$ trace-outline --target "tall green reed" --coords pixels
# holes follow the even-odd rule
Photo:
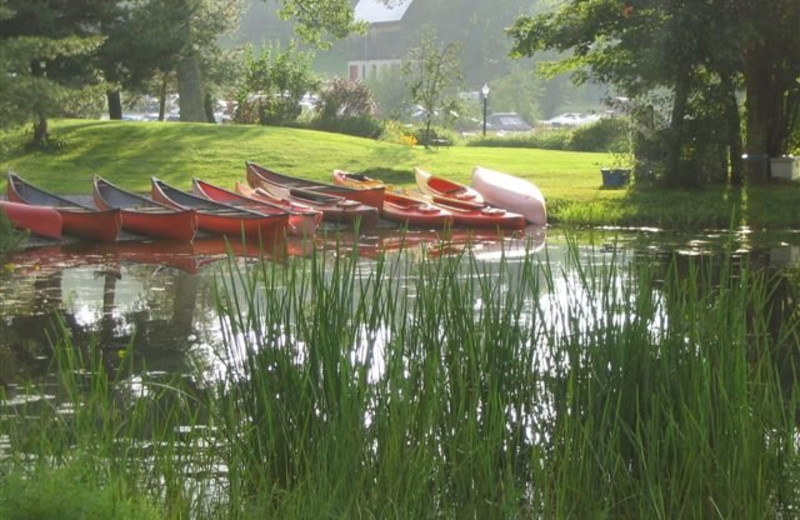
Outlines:
[[[398,517],[423,516],[645,517],[767,516],[796,508],[796,496],[786,491],[795,477],[794,415],[797,393],[782,388],[766,325],[769,279],[726,262],[715,271],[694,263],[681,272],[674,263],[657,279],[660,269],[643,260],[624,264],[613,254],[601,265],[580,259],[573,244],[568,269],[558,274],[534,256],[490,266],[468,253],[435,259],[380,258],[364,275],[354,257],[322,255],[300,268],[237,272],[249,289],[241,305],[231,284],[219,287],[222,324],[242,349],[228,359],[242,359],[244,370],[226,384],[219,403],[230,445],[229,464],[239,470],[231,479],[272,514]]]
[[[112,370],[95,347],[86,351],[65,341],[57,348],[61,378],[76,412],[68,420],[49,418],[11,436],[30,441],[22,451],[39,453],[40,460],[69,459],[78,451],[124,494],[139,493],[153,498],[173,518],[354,517],[717,518],[793,516],[798,508],[796,426],[798,404],[793,362],[798,351],[796,328],[776,304],[777,284],[771,277],[739,261],[703,262],[676,258],[665,264],[644,257],[626,258],[615,254],[589,255],[572,242],[563,263],[549,257],[555,251],[485,262],[468,250],[433,259],[415,250],[366,262],[353,253],[320,252],[288,263],[231,261],[218,275],[215,294],[223,343],[224,377],[208,387],[136,379],[126,367],[134,352],[127,351]]]

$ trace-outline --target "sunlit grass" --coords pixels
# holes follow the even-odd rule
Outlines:
[[[12,169],[47,188],[70,194],[89,193],[91,176],[97,173],[129,189],[149,191],[149,178],[153,175],[187,189],[193,176],[228,187],[244,177],[244,161],[253,160],[274,169],[307,178],[328,181],[333,168],[364,172],[394,185],[412,186],[415,166],[469,183],[472,167],[479,165],[518,175],[538,184],[548,201],[550,221],[574,225],[642,225],[678,228],[728,227],[733,212],[740,213],[742,221],[751,226],[800,227],[800,183],[783,183],[747,187],[747,209],[742,210],[740,189],[713,187],[699,191],[654,189],[634,191],[602,189],[600,169],[614,161],[609,154],[506,148],[456,146],[431,150],[316,131],[274,127],[172,123],[113,122],[67,120],[54,122],[52,127],[58,146],[48,152],[25,151],[22,133],[3,134],[4,139],[11,142],[0,159],[0,170]]]

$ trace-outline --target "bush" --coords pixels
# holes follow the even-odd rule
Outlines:
[[[568,130],[559,129],[555,130],[538,130],[529,133],[509,134],[501,136],[495,135],[473,139],[466,144],[469,146],[499,147],[520,148],[532,148],[554,150],[568,150],[572,132]]]
[[[21,239],[24,235],[24,233],[16,230],[7,217],[1,210],[0,212],[0,257],[15,251],[20,247]]]
[[[580,127],[572,131],[572,135],[568,145],[570,150],[577,151],[600,152],[624,153],[630,150],[630,125],[627,118],[614,118],[606,117],[592,124]]]
[[[299,51],[293,43],[284,51],[277,45],[263,47],[260,54],[256,55],[251,47],[245,47],[244,64],[244,76],[237,94],[238,105],[233,120],[238,123],[282,124],[295,121],[301,112],[300,101],[305,93],[314,90],[318,83],[312,72],[311,64],[313,53]]]
[[[376,104],[368,87],[362,83],[346,79],[334,77],[320,94],[317,106],[320,119],[328,119],[346,117],[358,117],[367,116],[374,117],[376,113]]]
[[[361,116],[322,118],[315,119],[311,124],[311,127],[318,130],[374,139],[380,138],[383,132],[383,123],[379,120],[373,117],[366,115]]]
[[[418,144],[428,146],[439,146],[443,145],[448,146],[453,144],[457,141],[458,137],[456,133],[448,129],[441,127],[432,127],[430,129],[430,136],[429,134],[430,143],[426,143],[426,134],[425,127],[418,127],[413,130],[413,136]]]

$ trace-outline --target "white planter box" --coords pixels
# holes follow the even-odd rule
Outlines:
[[[786,157],[771,158],[770,163],[771,178],[790,180],[800,180],[800,158],[791,156],[784,156]]]

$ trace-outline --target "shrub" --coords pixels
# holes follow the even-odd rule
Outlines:
[[[0,257],[4,256],[4,255],[18,250],[21,240],[24,235],[25,234],[15,229],[5,214],[0,210]]]
[[[369,115],[363,115],[359,116],[322,118],[317,118],[311,123],[311,127],[318,130],[374,139],[380,138],[383,132],[383,125],[381,121]]]
[[[607,117],[591,124],[574,129],[568,146],[570,150],[578,151],[623,153],[630,150],[630,125],[627,118],[613,118]]]
[[[413,136],[417,144],[428,146],[451,145],[455,143],[458,139],[458,135],[454,131],[441,127],[431,127],[429,136],[430,142],[426,142],[426,130],[423,126],[413,129]]]
[[[327,85],[321,93],[317,107],[320,119],[328,119],[340,117],[349,117],[376,116],[376,104],[370,90],[365,84],[351,80],[335,77]]]
[[[245,76],[237,96],[238,106],[233,120],[238,123],[280,124],[295,121],[301,112],[300,101],[305,93],[316,88],[318,83],[312,72],[311,63],[313,55],[308,52],[300,52],[293,43],[284,51],[278,45],[264,47],[257,57],[251,47],[246,47],[244,61]]]
[[[498,135],[494,135],[472,139],[466,144],[470,146],[498,147],[521,148],[533,148],[553,150],[568,150],[572,132],[568,130],[560,129],[555,130],[538,130],[529,133],[507,134],[502,136]]]

